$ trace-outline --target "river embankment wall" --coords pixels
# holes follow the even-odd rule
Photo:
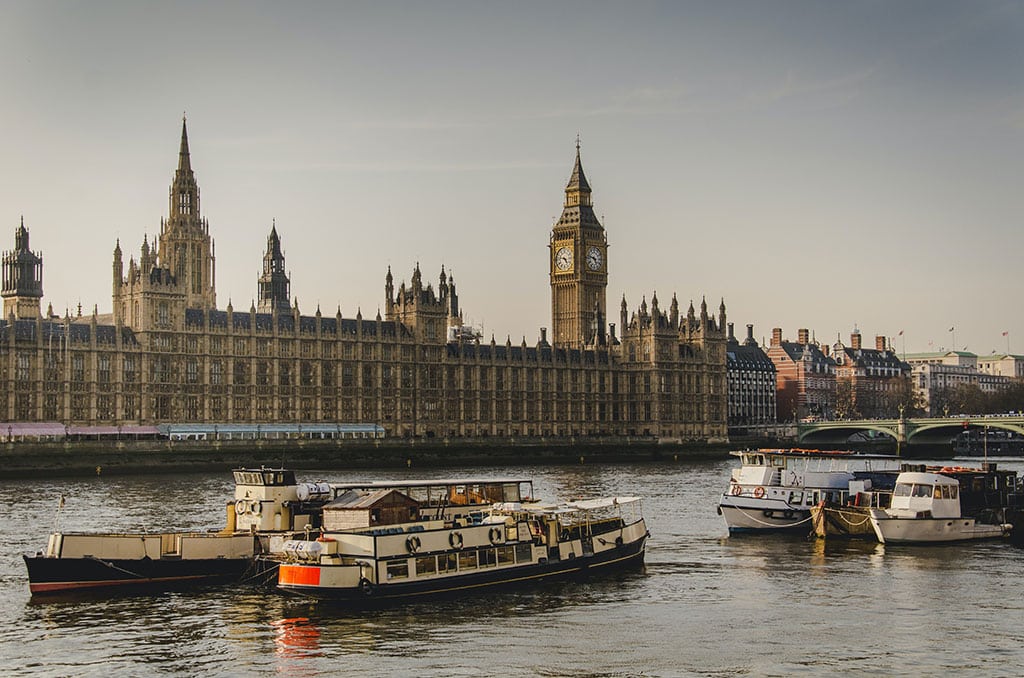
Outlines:
[[[588,440],[570,439],[486,439],[428,440],[395,438],[356,440],[241,440],[181,441],[159,440],[9,442],[0,445],[0,478],[154,473],[229,469],[262,465],[325,469],[366,468],[427,468],[505,464],[524,465],[615,463],[688,460],[725,458],[736,443],[667,442],[649,438],[635,438]]]

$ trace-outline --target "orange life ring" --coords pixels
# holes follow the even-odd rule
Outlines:
[[[765,489],[759,486],[755,489],[753,493],[754,497],[759,499],[765,497]]]
[[[738,484],[735,484],[732,488],[731,494],[735,496],[739,496],[743,492],[743,488]]]

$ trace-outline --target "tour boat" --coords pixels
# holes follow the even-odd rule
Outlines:
[[[825,500],[843,503],[850,497],[891,486],[901,462],[897,457],[850,452],[797,449],[757,449],[731,452],[741,460],[741,467],[732,471],[729,486],[721,496],[717,512],[724,518],[730,533],[747,532],[811,530],[811,508]]]
[[[297,482],[293,471],[281,468],[236,469],[234,498],[226,504],[227,526],[219,532],[181,532],[103,533],[53,532],[44,551],[23,556],[28,570],[30,592],[34,595],[98,589],[153,589],[172,585],[251,581],[255,583],[276,581],[276,563],[256,556],[280,553],[286,541],[315,537],[320,532],[323,506],[345,492],[400,487],[419,498],[424,512],[442,519],[467,516],[471,511],[503,501],[530,501],[533,494],[531,481],[517,478],[486,480],[440,480],[417,484],[368,482],[355,483]]]
[[[961,484],[958,479],[940,472],[918,471],[906,471],[898,476],[890,507],[886,509],[871,509],[870,514],[871,523],[879,541],[883,543],[936,543],[1005,537],[1011,532],[1013,526],[1005,521],[1005,512],[988,511],[985,523],[978,517],[961,515]]]
[[[642,564],[648,534],[638,497],[617,497],[544,505],[537,502],[502,502],[458,519],[432,515],[410,493],[393,488],[373,491],[350,491],[324,507],[324,531],[315,541],[295,540],[286,543],[278,571],[278,588],[285,592],[320,599],[365,603],[415,599],[426,596],[452,594],[543,579],[601,572]]]

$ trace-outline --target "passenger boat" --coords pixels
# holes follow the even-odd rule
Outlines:
[[[811,508],[823,501],[845,503],[849,497],[862,493],[892,487],[900,466],[900,458],[883,455],[864,454],[848,451],[831,451],[807,449],[760,449],[731,452],[741,460],[741,467],[733,470],[728,488],[721,495],[718,510],[725,520],[730,533],[811,530]]]
[[[642,564],[648,533],[638,497],[617,497],[544,505],[537,502],[503,502],[460,518],[431,515],[415,497],[415,487],[348,492],[324,507],[324,532],[314,541],[290,541],[285,545],[278,572],[278,588],[285,592],[314,598],[362,603],[403,600],[462,592],[577,574],[602,572]]]
[[[987,469],[946,469],[906,471],[898,476],[890,507],[886,509],[870,509],[870,520],[879,541],[883,543],[938,543],[1006,537],[1014,527],[1006,521],[1009,502],[980,510],[974,515],[964,515],[962,500],[967,494],[958,475],[968,483],[978,479],[983,490],[987,481],[1003,478],[1004,488],[990,487],[996,495],[1017,499],[1016,475],[1012,471],[998,476]]]
[[[270,549],[269,540],[276,535],[294,534],[320,528],[320,507],[332,498],[330,487],[325,483],[298,483],[292,470],[267,468],[247,469],[234,470],[235,488],[234,499],[226,504],[227,526],[219,532],[181,532],[103,533],[57,532],[50,534],[45,550],[23,556],[28,572],[30,592],[34,595],[86,590],[121,588],[132,589],[162,587],[178,584],[192,584],[237,581],[252,567],[256,555]]]
[[[28,572],[30,593],[37,595],[104,589],[151,589],[177,585],[221,583],[243,581],[276,582],[276,561],[256,557],[281,553],[287,540],[314,539],[322,527],[322,506],[348,491],[376,491],[392,486],[407,489],[419,498],[425,514],[441,519],[466,519],[471,512],[501,501],[531,501],[533,492],[531,481],[519,479],[434,481],[419,484],[370,482],[356,483],[297,482],[292,470],[260,468],[234,470],[235,489],[233,499],[226,504],[226,527],[218,532],[181,532],[103,533],[53,532],[44,551],[23,556]]]

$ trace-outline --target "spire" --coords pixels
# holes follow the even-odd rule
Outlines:
[[[187,134],[186,119],[183,114],[182,125],[182,130],[179,154],[179,160],[178,171],[191,174],[190,157]]]
[[[580,140],[577,134],[575,162],[568,184],[565,190],[566,195],[565,204],[566,207],[577,205],[591,205],[591,188],[585,176],[581,161],[580,150]]]

